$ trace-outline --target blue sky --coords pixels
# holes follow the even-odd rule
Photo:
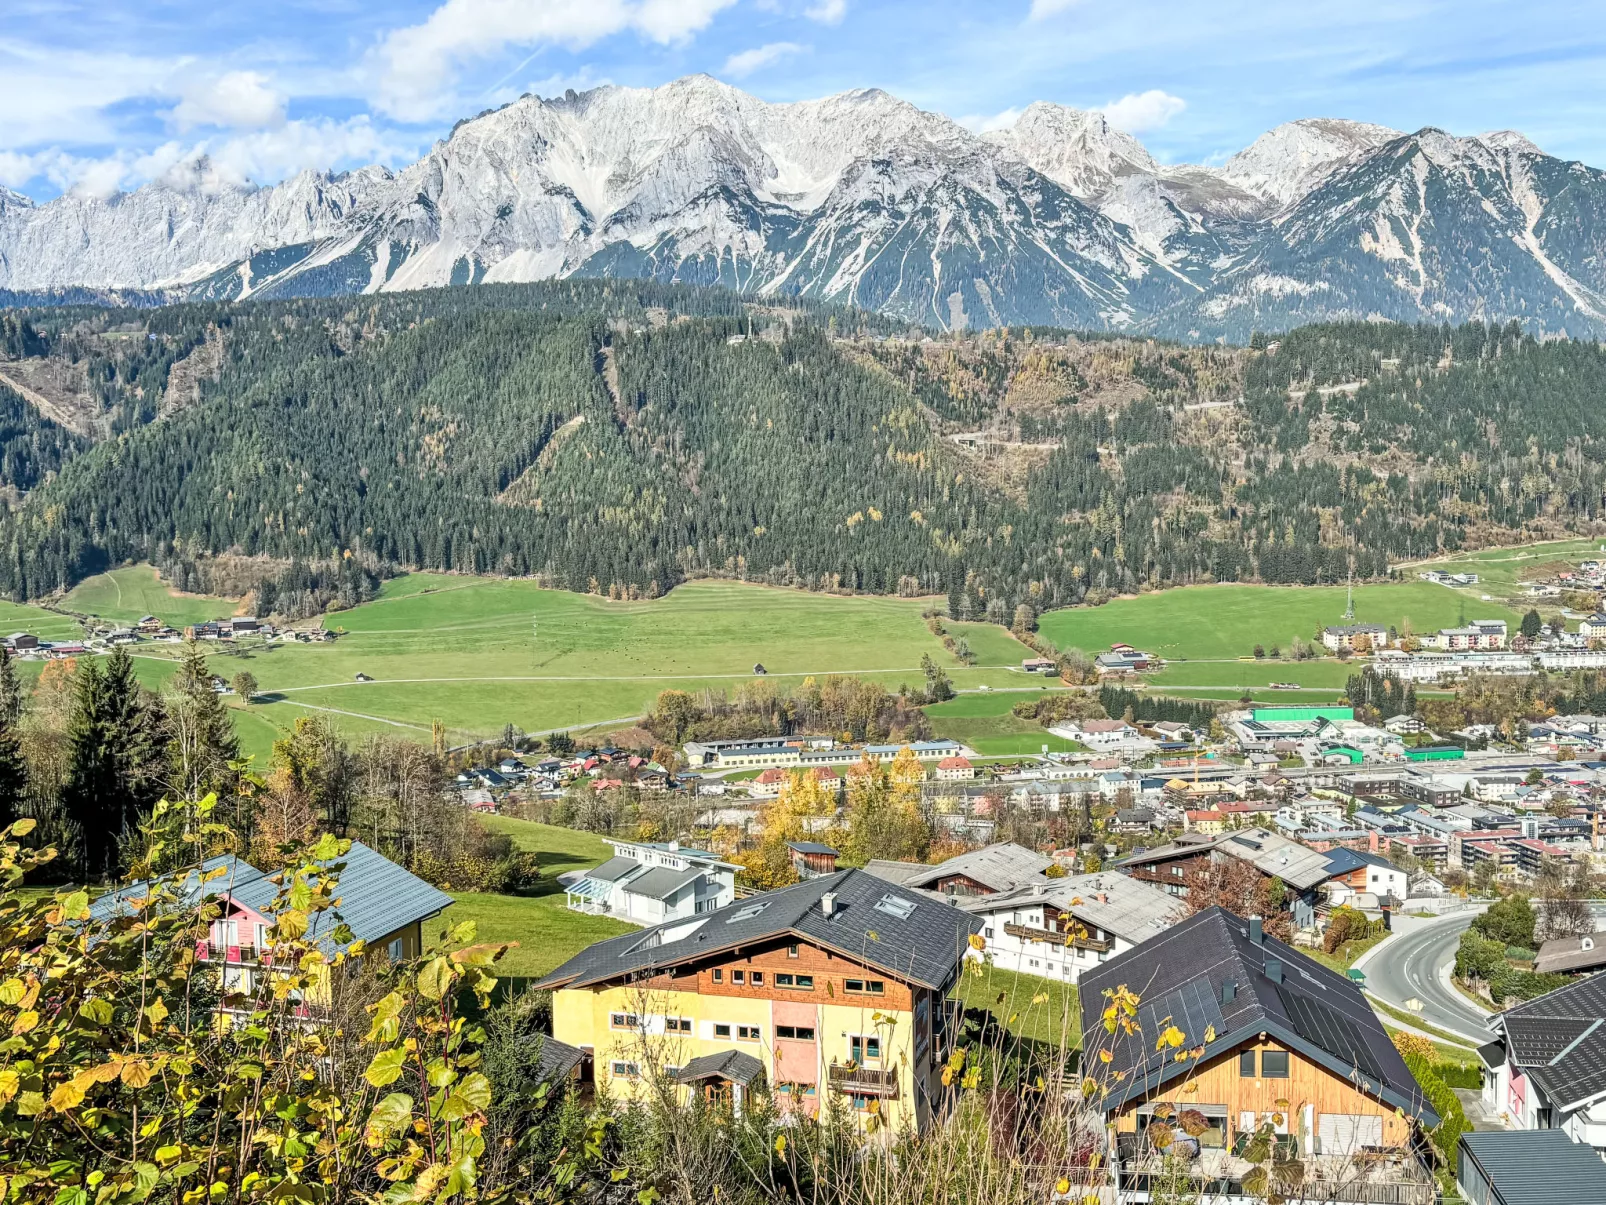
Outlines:
[[[768,100],[786,101],[871,85],[974,125],[996,124],[1035,99],[1105,110],[1166,162],[1218,162],[1277,123],[1304,116],[1340,116],[1411,129],[1433,124],[1459,134],[1518,128],[1551,153],[1606,167],[1606,35],[1600,4],[1537,0],[1519,5],[1488,0],[1351,0],[1347,3],[1223,0],[446,0],[383,4],[353,0],[4,0],[0,36],[0,182],[42,200],[68,190],[100,195],[178,171],[204,150],[226,177],[270,182],[302,168],[408,163],[463,118],[532,90],[547,95],[603,83],[653,86],[691,72],[709,72]]]

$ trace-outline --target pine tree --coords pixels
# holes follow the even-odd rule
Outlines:
[[[13,732],[22,717],[25,709],[27,696],[16,674],[13,658],[9,650],[0,646],[0,723]]]
[[[180,665],[171,682],[167,706],[171,789],[180,797],[193,801],[215,791],[221,800],[238,794],[238,775],[229,765],[240,758],[237,736],[225,706],[213,685],[204,654],[193,640],[186,645]],[[244,837],[248,818],[236,813],[234,826]]]

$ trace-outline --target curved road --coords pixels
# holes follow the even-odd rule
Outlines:
[[[1376,947],[1372,955],[1359,964],[1365,975],[1367,991],[1397,1008],[1406,1009],[1406,1001],[1414,998],[1422,1003],[1421,1011],[1407,1010],[1429,1025],[1458,1034],[1478,1045],[1492,1039],[1484,1024],[1488,1015],[1480,1010],[1448,983],[1448,970],[1452,965],[1461,935],[1471,924],[1476,914],[1471,910],[1442,919],[1415,924]]]

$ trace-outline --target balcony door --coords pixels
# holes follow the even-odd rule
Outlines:
[[[882,1055],[882,1042],[880,1037],[872,1035],[852,1035],[849,1040],[850,1058],[853,1063],[861,1067],[880,1066]]]

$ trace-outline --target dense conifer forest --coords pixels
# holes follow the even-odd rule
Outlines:
[[[140,559],[191,566],[218,553],[319,565],[353,560],[365,576],[413,567],[537,576],[557,587],[628,597],[655,596],[689,577],[719,575],[813,588],[948,596],[955,614],[1001,618],[1147,587],[1223,579],[1304,583],[1380,577],[1391,562],[1477,544],[1593,527],[1606,495],[1606,360],[1597,344],[1537,341],[1511,327],[1326,324],[1233,348],[1022,329],[938,338],[859,311],[756,303],[726,292],[632,282],[576,281],[362,297],[120,310],[83,306],[6,312],[0,374],[43,395],[72,431],[0,386],[0,471],[16,502],[0,523],[0,589],[15,597],[43,597],[111,564]]]

